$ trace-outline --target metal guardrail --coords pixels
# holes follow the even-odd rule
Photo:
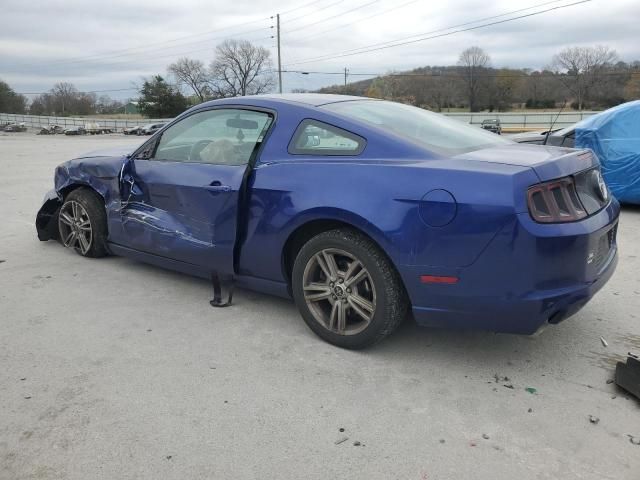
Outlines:
[[[65,117],[43,116],[12,114],[0,113],[0,125],[7,123],[23,123],[28,127],[40,129],[40,128],[52,125],[58,125],[64,128],[75,126],[81,126],[85,127],[86,124],[98,124],[101,128],[110,129],[115,132],[119,132],[128,127],[139,126],[145,125],[151,123],[158,123],[168,121],[171,119],[116,119],[88,117],[84,118],[80,117]]]
[[[596,111],[584,111],[580,112],[563,112],[559,114],[555,112],[513,112],[475,113],[443,112],[444,115],[454,118],[456,120],[470,124],[479,125],[483,120],[498,119],[503,127],[524,129],[547,128],[555,121],[554,128],[564,128],[600,112]]]
[[[498,119],[503,127],[510,129],[522,129],[547,128],[558,117],[555,126],[562,129],[599,112],[595,111],[585,111],[581,112],[563,112],[558,115],[558,112],[511,112],[479,113],[441,112],[445,115],[462,122],[478,126],[483,120],[492,119]],[[25,123],[28,127],[39,128],[51,125],[59,125],[64,128],[72,126],[84,126],[89,123],[98,123],[100,127],[110,129],[118,132],[127,127],[170,121],[172,119],[123,119],[64,117],[25,115],[0,113],[0,124],[9,123]]]

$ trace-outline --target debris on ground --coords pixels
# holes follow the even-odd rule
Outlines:
[[[172,459],[172,455],[167,455],[165,458],[168,460],[171,460]]]
[[[607,379],[606,382],[606,384],[610,384],[614,382],[614,380],[612,379]]]
[[[346,442],[349,438],[347,436],[343,436],[339,438],[333,443],[336,445],[342,444],[342,443]]]
[[[532,413],[533,411],[532,407],[531,409],[530,407],[528,410],[528,413]]]
[[[29,394],[28,396],[24,396],[24,399],[28,399],[27,400],[32,398]]]
[[[629,353],[626,364],[623,362],[618,362],[616,366],[615,377],[615,384],[634,395],[640,400],[640,360],[633,354]]]
[[[23,377],[19,379],[21,380],[19,381],[24,381],[28,378],[25,377]]]
[[[469,445],[472,447],[475,447],[477,445],[475,441],[471,441]]]
[[[496,373],[494,375],[494,379],[495,383],[509,382],[510,380],[510,378],[506,376],[501,376]]]
[[[593,424],[598,424],[600,420],[598,417],[591,415],[589,415],[589,421]]]
[[[487,434],[482,434],[482,438],[486,440],[490,439],[489,435]]]
[[[354,441],[353,445],[356,446],[361,446],[361,442],[359,441]]]
[[[608,347],[608,343],[601,335],[600,340],[601,342],[604,347]]]
[[[535,394],[537,393],[537,389],[533,387],[526,387],[525,389],[528,393]]]
[[[341,427],[340,429],[339,427],[339,432],[341,432],[341,433],[345,431],[345,429]]]
[[[0,259],[0,263],[3,263],[7,261],[3,259]]]
[[[503,385],[503,386],[510,389],[514,389],[514,386],[510,383],[506,383],[504,384]]]
[[[640,445],[640,437],[638,437],[631,435],[628,434],[629,440],[633,445]]]
[[[445,443],[445,439],[441,439],[440,438],[439,443],[444,444]]]

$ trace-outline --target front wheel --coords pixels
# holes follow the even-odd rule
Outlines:
[[[107,225],[105,208],[101,198],[93,191],[87,188],[81,188],[71,192],[66,198],[58,213],[58,220],[59,238],[65,247],[74,249],[79,254],[86,257],[102,257],[107,255],[106,241],[107,237]]]
[[[358,349],[367,347],[381,340],[393,332],[406,316],[408,305],[407,297],[398,274],[382,251],[367,237],[351,229],[336,229],[319,234],[307,242],[298,253],[292,272],[292,290],[295,301],[307,325],[319,336],[330,343],[343,348]]]

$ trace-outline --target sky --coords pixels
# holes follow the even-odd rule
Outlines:
[[[95,91],[121,100],[136,97],[136,88],[147,76],[166,73],[166,66],[181,57],[195,58],[210,63],[216,45],[227,38],[245,39],[270,50],[276,68],[275,14],[280,13],[283,80],[283,90],[314,89],[344,81],[343,70],[348,68],[350,82],[369,77],[360,74],[406,70],[422,66],[455,64],[461,51],[470,46],[479,46],[490,55],[492,66],[539,69],[549,65],[554,54],[568,46],[606,45],[616,50],[621,60],[640,60],[640,0],[594,0],[562,8],[580,0],[458,0],[440,1],[418,0],[289,0],[273,1],[251,0],[135,0],[49,0],[7,1],[0,8],[0,78],[17,91],[30,95],[48,90],[58,81],[72,82],[80,91]],[[419,39],[413,43],[361,53],[366,46],[380,47]],[[555,10],[505,22],[514,17],[538,13],[551,8]]]

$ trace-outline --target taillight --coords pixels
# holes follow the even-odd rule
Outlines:
[[[531,215],[535,221],[545,223],[571,222],[585,218],[587,214],[578,197],[573,177],[567,177],[533,186],[528,189],[528,204]]]

